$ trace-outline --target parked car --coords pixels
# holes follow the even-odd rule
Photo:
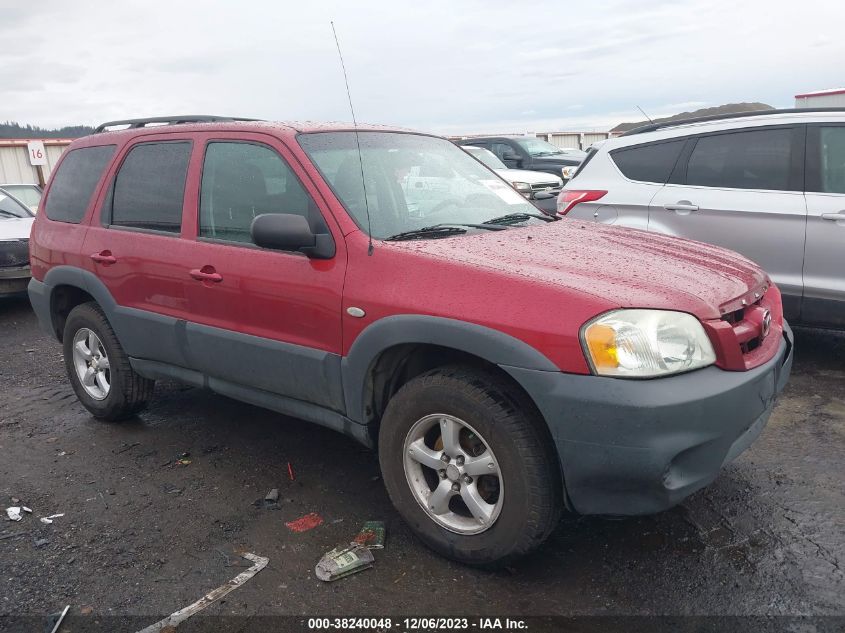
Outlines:
[[[37,212],[42,194],[42,190],[38,185],[32,184],[0,184],[0,189],[7,192],[16,198],[30,209],[33,213]]]
[[[26,291],[30,277],[29,254],[29,237],[33,221],[33,214],[20,201],[0,190],[0,297],[12,295]]]
[[[509,168],[546,172],[567,180],[585,157],[576,150],[568,150],[559,148],[548,142],[535,137],[513,137],[501,136],[499,137],[481,137],[465,139],[455,141],[460,145],[469,145],[488,149]]]
[[[560,177],[543,172],[517,169],[510,169],[503,163],[490,151],[484,148],[465,144],[462,148],[506,180],[511,183],[513,187],[527,198],[534,201],[535,205],[548,212],[556,213],[556,198],[563,185],[563,181]]]
[[[845,108],[821,110],[806,109],[757,112],[645,126],[604,143],[592,153],[558,198],[559,211],[573,217],[695,239],[736,250],[760,264],[781,288],[786,319],[804,325],[845,329]]]
[[[335,429],[378,451],[385,486],[398,511],[424,543],[446,556],[471,564],[505,564],[538,546],[551,533],[564,507],[585,514],[629,515],[661,511],[706,485],[759,435],[792,368],[792,336],[782,316],[779,290],[759,267],[738,255],[713,246],[547,216],[477,161],[444,138],[372,126],[354,130],[341,124],[283,124],[196,117],[196,124],[175,117],[120,122],[129,129],[107,132],[107,125],[69,145],[52,176],[32,233],[30,299],[42,327],[61,341],[69,380],[81,403],[97,418],[116,421],[139,413],[151,399],[156,379],[174,379]],[[422,218],[405,200],[401,184],[413,168],[433,163],[445,165],[461,185],[430,190],[434,204]]]

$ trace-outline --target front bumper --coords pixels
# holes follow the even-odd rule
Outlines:
[[[561,462],[566,490],[572,509],[583,514],[633,515],[654,513],[671,507],[715,479],[721,468],[745,450],[760,435],[791,372],[793,341],[791,329],[784,322],[784,335],[774,359],[746,372],[732,372],[710,367],[677,376],[639,381],[528,370],[505,367],[528,391],[548,422]]]
[[[31,275],[30,266],[26,266],[8,267],[0,267],[0,297],[18,294],[26,291]]]

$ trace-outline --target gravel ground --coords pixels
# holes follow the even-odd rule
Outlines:
[[[250,566],[239,554],[250,551],[271,559],[266,569],[204,613],[245,616],[322,614],[355,615],[413,614],[602,615],[652,614],[761,615],[845,615],[843,572],[845,561],[845,337],[819,332],[797,330],[794,375],[762,437],[712,484],[677,507],[656,516],[619,520],[566,516],[545,547],[513,568],[495,573],[476,570],[439,558],[417,542],[393,510],[382,486],[376,456],[339,434],[199,390],[170,383],[158,383],[152,406],[137,419],[119,425],[96,422],[78,403],[66,379],[59,345],[40,332],[26,298],[0,301],[0,329],[3,333],[0,406],[0,498],[6,507],[17,497],[34,511],[20,522],[0,521],[0,615],[43,615],[71,605],[70,613],[91,618],[110,615],[139,616],[143,626],[190,603]],[[331,546],[349,540],[365,520],[385,520],[388,532],[387,548],[377,553],[374,569],[330,585],[314,578],[314,564]],[[293,533],[283,524],[311,512],[319,512],[325,523],[305,533]],[[253,505],[271,488],[280,488],[280,503],[273,509]],[[37,518],[64,512],[49,526]],[[176,463],[183,453],[189,453],[187,466]]]

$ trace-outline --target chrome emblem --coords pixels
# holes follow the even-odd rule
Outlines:
[[[762,320],[762,325],[761,338],[767,337],[770,332],[771,328],[772,318],[770,310],[766,309],[763,315]]]

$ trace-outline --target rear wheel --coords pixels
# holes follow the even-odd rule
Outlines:
[[[152,395],[154,382],[140,376],[132,370],[129,360],[104,314],[95,303],[86,303],[75,307],[68,316],[65,326],[63,340],[66,370],[77,397],[91,414],[100,419],[115,421],[130,417],[144,408]]]
[[[406,383],[389,402],[379,431],[379,457],[389,495],[403,518],[426,544],[446,556],[470,565],[503,565],[541,545],[558,521],[562,505],[557,459],[543,431],[541,418],[519,390],[495,374],[460,368],[434,369]]]

